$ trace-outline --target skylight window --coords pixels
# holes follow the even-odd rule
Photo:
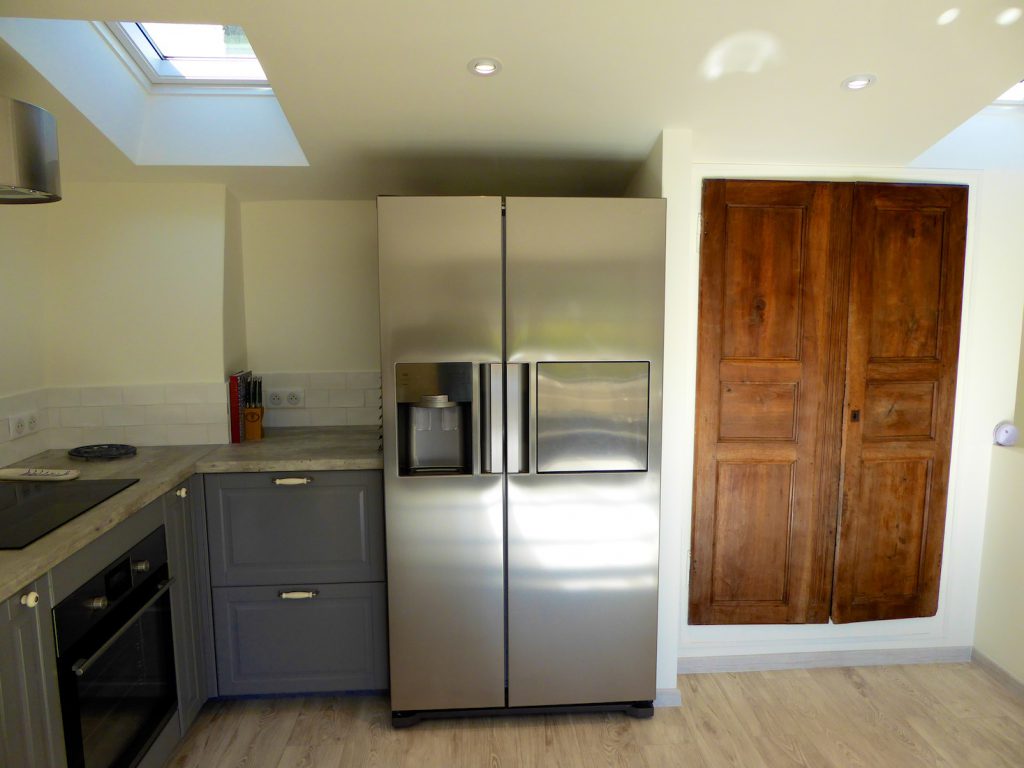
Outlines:
[[[1024,105],[1024,81],[1021,81],[1002,94],[996,101],[997,104],[1011,104]]]
[[[236,25],[186,24],[138,22],[114,22],[107,25],[135,62],[154,85],[174,84],[197,85],[266,87],[268,83],[264,72],[242,28]]]

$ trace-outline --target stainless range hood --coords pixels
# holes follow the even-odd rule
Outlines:
[[[0,96],[0,204],[18,204],[55,202],[61,200],[57,134],[55,119],[49,112],[32,104]]]

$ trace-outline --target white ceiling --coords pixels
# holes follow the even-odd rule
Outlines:
[[[935,21],[956,0],[772,0],[618,0],[413,1],[399,0],[256,2],[249,0],[93,0],[0,0],[0,16],[129,20],[241,24],[249,36],[309,163],[309,168],[136,167],[9,47],[0,42],[0,92],[37,102],[55,112],[60,127],[63,173],[67,180],[190,180],[227,182],[241,198],[367,198],[379,194],[439,193],[618,194],[663,128],[692,128],[697,161],[803,164],[905,165],[1024,77],[1024,20],[1004,28],[993,21],[1000,10],[1021,0],[964,0],[959,19],[945,27]],[[466,63],[475,56],[499,57],[505,68],[496,78],[478,78],[467,73]],[[854,94],[838,87],[843,78],[862,71],[878,75],[875,87]]]

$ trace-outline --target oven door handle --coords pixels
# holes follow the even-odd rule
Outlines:
[[[145,602],[109,639],[105,641],[95,653],[87,659],[80,659],[71,666],[71,670],[77,677],[82,677],[115,642],[135,623],[138,618],[166,593],[175,582],[175,577],[171,577],[160,584],[156,593]]]

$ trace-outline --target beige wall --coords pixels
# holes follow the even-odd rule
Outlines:
[[[379,369],[378,292],[376,242],[376,211],[374,201],[289,201],[242,203],[246,330],[249,368],[264,372],[373,371]]]
[[[66,184],[64,201],[47,207],[45,242],[49,253],[46,265],[46,383],[51,386],[86,386],[223,380],[222,312],[224,264],[224,186],[200,184]]]
[[[44,237],[44,215],[46,206],[32,205],[0,205],[0,397],[41,387],[44,381],[43,314],[44,266],[47,255]]]
[[[241,217],[241,205],[235,196],[226,191],[225,212],[224,278],[223,302],[224,370],[226,375],[245,368],[247,359],[242,240]]]
[[[1012,448],[993,447],[992,452],[989,504],[987,514],[976,625],[975,648],[1024,684],[1024,600],[1020,597],[1024,586],[1024,561],[1020,550],[1024,537],[1024,465],[1024,447]]]

